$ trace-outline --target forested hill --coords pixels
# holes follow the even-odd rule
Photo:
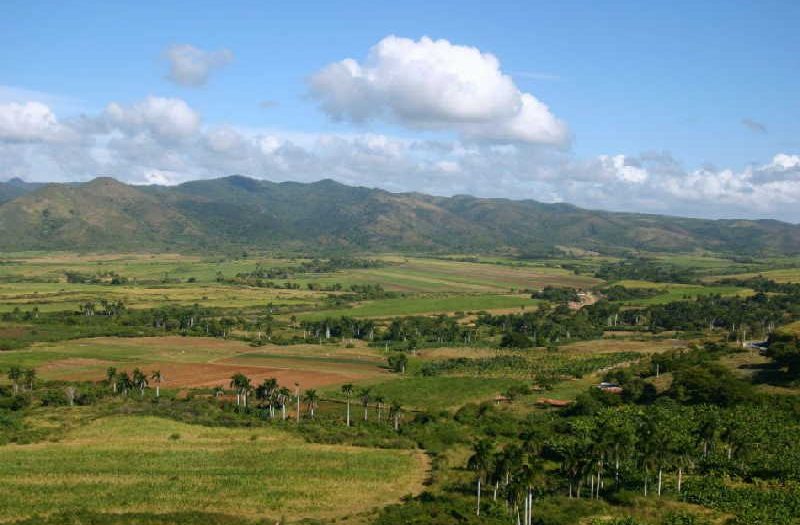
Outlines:
[[[698,249],[741,254],[800,254],[800,227],[778,221],[706,220],[585,210],[566,204],[546,204],[530,200],[489,199],[461,196],[446,198],[414,193],[391,193],[383,190],[348,186],[329,180],[312,183],[276,183],[236,176],[192,182],[172,187],[127,185],[110,178],[99,178],[83,184],[32,185],[15,180],[0,184],[0,249],[165,250],[223,249],[236,246],[297,248],[308,251],[341,249],[470,252],[505,252],[540,254],[559,246],[613,253],[629,250],[690,251]]]

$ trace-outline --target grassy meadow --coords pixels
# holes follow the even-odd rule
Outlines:
[[[470,402],[490,401],[497,395],[506,391],[511,387],[523,385],[522,381],[512,378],[497,378],[450,376],[439,377],[409,377],[373,384],[367,384],[371,389],[372,395],[399,402],[401,406],[413,411],[424,411],[455,410]],[[329,397],[340,398],[340,392],[336,390],[329,390],[325,392]]]
[[[284,516],[313,519],[328,518],[365,512],[419,491],[425,476],[425,457],[414,451],[309,444],[288,433],[268,428],[250,429],[211,428],[145,416],[131,417],[119,416],[99,419],[69,433],[57,442],[0,447],[0,479],[5,487],[0,496],[4,522],[59,511],[73,511],[158,514],[181,512],[221,513],[247,519],[271,518],[274,522]]]
[[[624,280],[613,283],[629,288],[635,289],[639,288],[656,289],[663,292],[651,297],[626,301],[624,303],[636,306],[643,306],[659,304],[665,304],[676,301],[693,299],[697,297],[719,295],[723,297],[753,295],[753,291],[747,288],[723,285],[703,285],[672,283],[658,283],[634,280]]]

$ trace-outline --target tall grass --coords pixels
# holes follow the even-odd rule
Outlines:
[[[211,428],[147,416],[116,416],[101,419],[71,432],[63,441],[0,447],[0,504],[4,519],[16,519],[56,512],[83,513],[147,513],[212,512],[253,518],[286,516],[314,518],[329,517],[364,510],[394,501],[416,489],[421,481],[420,462],[414,451],[389,450],[310,444],[293,435],[274,429]]]

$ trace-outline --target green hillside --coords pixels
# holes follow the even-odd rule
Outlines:
[[[539,254],[564,246],[615,254],[633,250],[680,252],[703,250],[736,254],[792,254],[800,252],[800,227],[776,221],[706,220],[586,210],[565,204],[547,204],[529,200],[487,199],[464,196],[446,198],[414,193],[397,194],[377,189],[347,186],[330,180],[308,183],[276,183],[236,176],[192,182],[173,187],[127,185],[110,178],[99,178],[84,184],[50,184],[40,187],[11,188],[11,181],[0,186],[7,200],[0,205],[0,250],[41,249],[118,250],[122,249],[187,250],[240,246],[296,248],[306,250],[394,250],[466,252],[472,251]]]

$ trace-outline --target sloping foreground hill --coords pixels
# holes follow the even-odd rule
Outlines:
[[[675,251],[706,249],[720,252],[750,254],[800,254],[800,227],[778,221],[706,220],[585,210],[566,204],[547,204],[529,200],[486,199],[464,196],[446,198],[414,193],[392,193],[377,189],[348,186],[327,180],[311,183],[276,183],[237,176],[192,182],[173,187],[127,185],[110,178],[99,178],[83,184],[49,184],[37,188],[25,187],[0,205],[0,250],[41,249],[119,250],[124,249],[184,250],[233,246],[280,246],[315,250],[334,249],[517,252],[540,252],[561,245],[610,253],[633,249]],[[0,196],[10,183],[0,184]]]

